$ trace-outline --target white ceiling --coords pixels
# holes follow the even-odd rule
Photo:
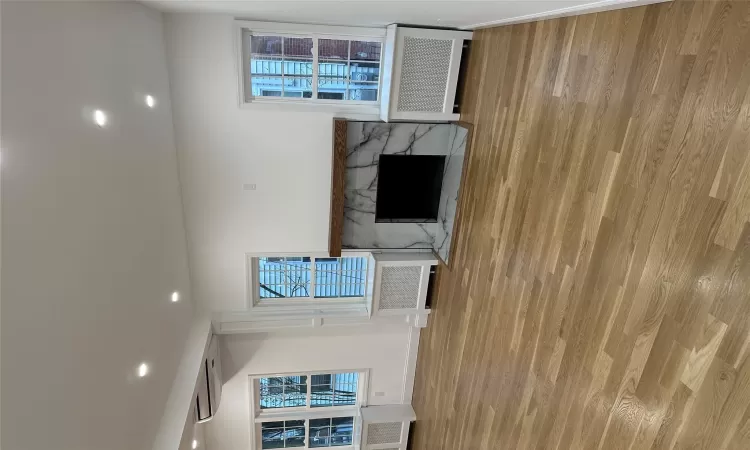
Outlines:
[[[174,12],[205,12],[231,14],[239,18],[270,21],[359,26],[384,26],[392,23],[469,28],[527,20],[543,16],[572,14],[592,9],[607,9],[655,2],[663,0],[525,0],[463,1],[459,0],[443,1],[422,0],[400,1],[391,0],[289,1],[278,0],[274,1],[178,0],[141,0],[146,4],[162,10]]]
[[[133,2],[2,2],[2,257],[2,449],[111,450],[152,449],[191,324],[193,310],[169,94],[161,15],[156,11]],[[94,109],[102,109],[109,121],[99,128],[93,121]],[[153,110],[145,105],[146,94],[158,100]],[[181,294],[177,302],[172,301],[173,290]]]

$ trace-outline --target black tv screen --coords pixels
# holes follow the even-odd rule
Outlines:
[[[375,222],[409,222],[414,223],[433,222],[437,221],[445,161],[445,156],[433,155],[384,155],[379,158]]]

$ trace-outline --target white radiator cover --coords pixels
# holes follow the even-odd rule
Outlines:
[[[365,407],[361,409],[363,425],[363,434],[362,447],[366,450],[405,450],[408,445],[409,430],[412,422],[417,419],[410,404],[399,404],[397,405],[386,405]]]
[[[373,312],[377,315],[411,315],[416,316],[430,313],[425,307],[431,267],[438,264],[436,257],[431,253],[410,253],[372,253],[375,264],[373,284]]]
[[[385,50],[382,71],[382,77],[380,115],[383,121],[413,120],[424,121],[458,121],[461,115],[453,113],[459,71],[464,40],[472,38],[472,32],[437,29],[412,28],[390,25],[387,29]]]

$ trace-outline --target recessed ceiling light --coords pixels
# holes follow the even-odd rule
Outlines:
[[[192,442],[192,449],[194,450],[198,448],[198,441],[194,439]]]
[[[145,101],[146,105],[150,108],[154,108],[155,104],[155,98],[151,95],[146,95],[145,97]]]
[[[95,122],[99,127],[103,127],[106,125],[107,121],[107,117],[105,113],[101,110],[95,110],[94,113],[93,117]]]
[[[141,363],[138,368],[138,376],[140,377],[144,377],[148,374],[149,370],[149,366],[144,362],[145,363]]]
[[[174,291],[171,295],[171,301],[174,302],[178,302],[180,298],[180,295],[178,291]]]

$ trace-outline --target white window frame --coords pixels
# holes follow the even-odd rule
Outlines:
[[[366,297],[315,297],[314,283],[315,279],[315,267],[314,258],[331,258],[327,253],[317,252],[302,253],[296,252],[294,253],[246,253],[247,293],[247,301],[249,309],[271,313],[287,313],[291,310],[299,311],[332,310],[358,310],[366,306]],[[289,297],[281,299],[267,298],[261,298],[259,294],[257,277],[258,271],[258,260],[262,257],[311,257],[311,288],[309,297]],[[341,257],[363,257],[368,258],[367,275],[365,282],[364,290],[367,294],[371,281],[369,275],[371,271],[373,262],[370,257],[371,252],[351,251],[342,251]]]
[[[350,369],[346,370],[317,371],[271,374],[252,375],[248,376],[248,386],[250,413],[250,424],[251,450],[262,450],[262,440],[261,423],[272,421],[305,420],[305,447],[294,447],[301,449],[310,449],[309,419],[341,417],[354,417],[352,439],[356,439],[359,435],[357,430],[361,423],[361,408],[366,407],[369,388],[369,369]],[[278,408],[261,410],[259,400],[259,380],[263,378],[296,376],[307,376],[307,390],[308,400],[311,393],[311,381],[313,375],[321,375],[345,373],[358,372],[357,397],[355,405],[341,406],[319,407],[313,408],[308,404],[304,407],[298,407]],[[356,446],[353,441],[353,446],[322,447],[340,450],[353,450]]]
[[[347,117],[367,119],[379,114],[382,95],[386,28],[349,27],[249,21],[237,20],[235,29],[239,88],[239,103],[242,108],[252,105],[272,105],[318,111],[329,111],[339,113],[352,113]],[[249,45],[249,35],[262,35],[304,38],[313,38],[313,98],[283,97],[254,97],[246,90],[250,84],[250,74],[247,68],[250,60]],[[381,43],[380,71],[377,101],[340,100],[318,99],[316,94],[318,87],[318,50],[317,45],[318,39],[358,40]]]

